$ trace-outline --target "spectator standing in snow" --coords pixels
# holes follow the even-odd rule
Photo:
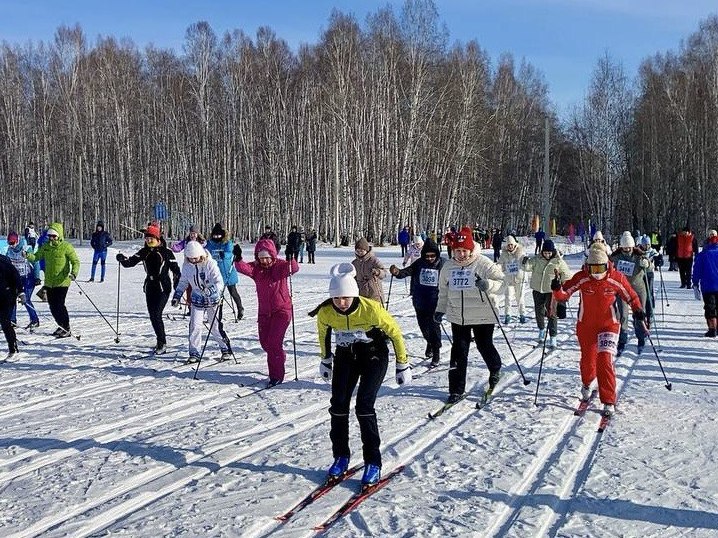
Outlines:
[[[264,232],[260,237],[260,239],[268,239],[272,241],[275,245],[275,249],[278,254],[281,250],[280,246],[280,242],[277,234],[273,231],[271,226],[267,225]]]
[[[317,234],[313,227],[311,228],[306,238],[306,247],[308,259],[308,264],[315,264],[315,257],[317,238]]]
[[[567,301],[574,293],[579,292],[581,296],[577,318],[576,331],[581,351],[580,370],[582,384],[581,391],[581,399],[586,401],[590,398],[592,382],[597,379],[600,400],[604,405],[603,413],[609,416],[614,413],[616,400],[616,383],[613,362],[617,349],[620,326],[616,304],[623,300],[632,309],[634,318],[641,323],[646,318],[639,298],[625,276],[613,268],[603,247],[597,243],[590,248],[586,263],[579,272],[562,284],[558,277],[554,278],[551,284],[554,299],[558,301]]]
[[[492,236],[493,260],[495,264],[498,260],[501,254],[501,250],[503,241],[503,234],[499,229],[495,229],[494,233]]]
[[[298,262],[292,258],[286,261],[279,259],[274,242],[269,237],[256,242],[253,262],[242,261],[242,251],[240,245],[235,245],[233,250],[235,267],[239,272],[254,280],[258,299],[258,331],[260,344],[267,355],[269,378],[268,386],[273,386],[283,382],[285,375],[285,367],[286,355],[283,348],[285,335],[292,318],[292,300],[287,282],[291,275],[299,270]]]
[[[707,241],[702,250],[696,257],[692,273],[693,289],[697,300],[703,300],[704,306],[704,312],[708,327],[705,337],[716,337],[718,326],[718,231],[710,229]]]
[[[677,269],[676,257],[677,249],[677,232],[673,232],[668,238],[665,248],[665,254],[668,255],[669,261],[669,271],[676,271]]]
[[[211,236],[205,247],[217,264],[223,279],[225,286],[236,306],[236,316],[237,322],[243,318],[244,311],[241,298],[237,290],[239,278],[233,262],[233,242],[229,239],[227,231],[223,229],[221,223],[216,223],[211,232]]]
[[[375,409],[375,400],[388,368],[389,352],[386,340],[392,340],[396,361],[395,379],[398,385],[410,384],[412,378],[401,330],[397,323],[385,309],[376,302],[360,296],[352,264],[344,263],[332,266],[329,290],[330,298],[309,314],[316,315],[321,358],[319,374],[333,385],[330,405],[331,425],[330,436],[334,461],[328,472],[328,480],[339,480],[348,469],[351,454],[349,446],[349,417],[351,397],[358,383],[355,412],[359,423],[363,448],[364,471],[362,479],[362,486],[376,484],[380,478],[382,464],[379,429]],[[335,353],[331,352],[332,332],[336,342]]]
[[[444,316],[451,322],[452,342],[449,375],[449,392],[448,403],[454,403],[463,397],[465,391],[468,356],[472,335],[477,348],[489,371],[489,386],[492,390],[499,380],[501,365],[501,358],[493,343],[493,332],[497,320],[495,311],[489,294],[497,293],[501,288],[504,276],[499,267],[481,253],[481,247],[473,241],[471,229],[467,227],[460,230],[453,246],[453,258],[444,264],[439,276],[439,295],[435,315],[435,321],[440,324]]]
[[[4,255],[0,255],[0,325],[5,336],[8,347],[8,354],[4,360],[10,360],[14,354],[18,352],[17,341],[15,330],[10,318],[17,301],[20,301],[23,305],[26,297],[23,292],[23,285],[21,276],[16,268],[9,258]]]
[[[681,288],[691,288],[691,274],[694,256],[698,251],[698,246],[697,239],[691,231],[689,227],[685,227],[677,236],[676,251],[676,260],[680,274],[681,284]]]
[[[58,338],[63,338],[71,336],[69,315],[65,303],[67,294],[71,281],[75,280],[79,272],[80,264],[79,259],[72,245],[63,239],[64,229],[62,223],[54,222],[48,228],[47,232],[48,242],[41,245],[35,253],[27,252],[26,257],[31,263],[40,260],[45,260],[45,287],[47,294],[47,299],[51,313],[58,327],[52,335]]]
[[[526,323],[525,310],[525,304],[523,294],[524,276],[524,272],[521,267],[521,262],[524,256],[524,250],[522,245],[518,244],[514,236],[509,235],[499,257],[498,262],[504,274],[504,306],[505,314],[504,323],[509,324],[511,320],[511,291],[513,290],[517,305],[520,323]]]
[[[91,238],[91,245],[93,249],[93,257],[90,277],[89,282],[93,282],[95,277],[96,267],[99,261],[101,265],[101,275],[100,282],[104,282],[106,267],[107,248],[113,243],[112,237],[105,229],[104,222],[100,220],[96,225],[96,229]]]
[[[556,348],[557,324],[557,315],[556,308],[552,306],[551,282],[557,269],[559,273],[561,281],[567,281],[571,276],[571,271],[555,247],[551,239],[543,241],[540,255],[532,258],[524,257],[522,261],[523,270],[532,272],[530,283],[534,304],[536,321],[539,332],[537,340],[541,343],[545,338],[546,323],[544,319],[548,318],[548,332],[549,340],[548,344],[550,348]]]
[[[301,240],[301,236],[296,225],[293,225],[290,232],[287,236],[287,239],[285,253],[287,260],[293,259],[298,260],[299,256],[299,252]]]
[[[371,247],[365,238],[360,238],[355,245],[355,258],[352,262],[356,270],[356,277],[360,295],[377,301],[384,304],[382,280],[386,275],[386,269],[374,254]]]
[[[30,317],[30,322],[24,329],[29,330],[39,326],[39,318],[36,310],[32,302],[32,294],[39,278],[39,268],[37,263],[32,263],[26,259],[26,252],[33,250],[26,244],[24,238],[20,238],[15,231],[10,231],[7,237],[8,245],[7,256],[13,265],[17,270],[21,280],[24,296],[24,304]],[[12,324],[17,326],[17,321],[16,312],[17,308],[15,303],[13,303],[10,318]]]
[[[189,324],[189,356],[188,363],[200,362],[203,342],[202,332],[205,316],[208,320],[210,333],[214,340],[219,344],[221,353],[220,362],[232,358],[230,342],[223,328],[221,309],[221,300],[224,289],[224,281],[217,263],[198,241],[188,241],[184,250],[185,259],[181,270],[181,274],[173,295],[172,306],[177,306],[186,288],[191,285],[191,295],[190,300],[192,305]]]
[[[409,226],[406,226],[398,233],[397,240],[401,248],[401,256],[405,258],[411,236],[410,233]]]
[[[539,228],[537,232],[534,234],[535,242],[535,250],[534,255],[538,255],[542,251],[543,245],[546,235],[542,228]]]
[[[299,226],[298,232],[299,234],[299,245],[298,249],[299,257],[299,263],[304,263],[304,257],[306,246],[306,241],[307,237],[303,226]]]
[[[156,345],[152,352],[158,355],[166,353],[166,336],[163,318],[163,312],[172,291],[172,282],[170,278],[170,271],[173,276],[175,287],[180,277],[180,270],[173,252],[161,243],[160,238],[161,236],[159,226],[151,225],[145,229],[145,245],[137,252],[128,258],[123,253],[118,253],[115,259],[125,268],[134,267],[142,262],[146,275],[143,288],[146,298],[146,304],[151,323],[156,336]]]
[[[432,359],[431,366],[436,366],[440,363],[441,331],[440,324],[433,319],[438,300],[439,288],[439,275],[445,261],[440,255],[439,247],[432,241],[428,239],[423,243],[420,258],[404,269],[399,269],[395,264],[390,267],[391,274],[396,278],[401,279],[411,277],[412,301],[421,333],[427,343],[424,357]]]

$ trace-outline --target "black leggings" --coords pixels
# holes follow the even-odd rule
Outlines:
[[[50,311],[57,325],[67,331],[70,331],[69,315],[65,305],[66,298],[68,291],[68,287],[46,287],[48,306],[49,304]]]
[[[493,343],[494,324],[468,325],[459,325],[452,323],[452,332],[453,342],[451,350],[449,377],[449,394],[461,394],[465,392],[468,357],[472,332],[475,340],[476,346],[491,374],[501,369],[501,358]]]

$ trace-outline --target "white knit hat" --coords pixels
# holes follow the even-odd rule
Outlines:
[[[593,239],[593,241],[601,240],[605,240],[603,235],[601,231],[599,230],[595,232],[592,239]]]
[[[330,270],[331,278],[329,288],[329,295],[331,298],[340,297],[359,297],[359,289],[355,278],[356,272],[353,264],[349,263],[341,263],[333,266]]]
[[[595,244],[590,246],[586,264],[589,265],[599,265],[608,263],[608,256],[605,249],[602,245]]]
[[[628,231],[624,231],[620,239],[619,246],[623,248],[635,248],[635,241],[630,232]]]
[[[709,229],[708,236],[709,238],[718,236],[718,231],[714,230],[716,229],[711,229],[710,231]]]
[[[507,245],[517,245],[517,242],[513,235],[509,235],[509,236],[506,242],[507,242]]]
[[[188,241],[185,246],[184,253],[185,257],[192,258],[198,258],[204,256],[206,251],[199,242],[195,241]]]

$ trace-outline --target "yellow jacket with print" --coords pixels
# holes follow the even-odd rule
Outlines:
[[[330,353],[332,332],[348,332],[375,333],[376,328],[381,331],[392,341],[397,364],[406,364],[408,359],[402,334],[398,324],[379,302],[361,296],[357,298],[358,304],[353,304],[346,313],[341,313],[334,308],[331,299],[322,304],[318,309],[317,320],[318,334],[321,356],[325,357]]]

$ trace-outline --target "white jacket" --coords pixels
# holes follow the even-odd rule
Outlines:
[[[460,265],[453,259],[447,261],[442,268],[439,278],[439,297],[436,311],[445,313],[447,319],[452,323],[460,325],[479,325],[496,323],[495,307],[490,301],[488,294],[496,294],[502,291],[504,275],[499,266],[482,254],[477,244],[469,257],[468,263]],[[488,292],[481,292],[476,286],[477,277],[489,282]]]
[[[498,263],[505,275],[504,281],[507,286],[514,285],[518,283],[523,283],[524,277],[524,272],[521,263],[524,256],[524,247],[518,243],[512,253],[508,251],[505,244],[502,248]]]
[[[224,282],[217,263],[205,250],[205,259],[201,263],[193,264],[185,260],[181,269],[181,275],[174,293],[174,298],[179,300],[188,285],[191,286],[191,302],[193,306],[205,307],[218,304],[221,299],[221,294],[224,287]]]

